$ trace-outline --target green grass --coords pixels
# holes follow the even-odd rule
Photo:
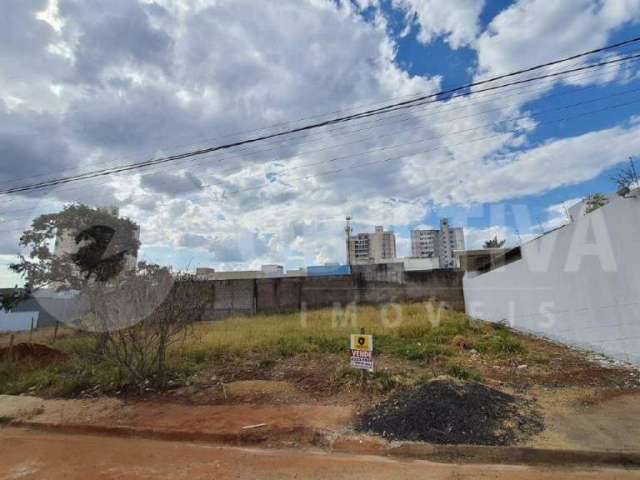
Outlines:
[[[405,304],[399,306],[400,315],[392,314],[386,321],[380,309],[373,307],[359,307],[355,316],[327,309],[309,312],[303,317],[298,314],[260,315],[228,319],[196,326],[187,348],[191,355],[201,355],[196,351],[206,351],[211,358],[241,355],[251,352],[267,352],[282,356],[289,356],[304,353],[338,353],[347,351],[349,347],[349,334],[358,333],[362,327],[367,334],[372,334],[376,337],[375,348],[380,353],[402,354],[403,346],[417,343],[446,345],[456,335],[474,329],[464,314],[447,310],[440,311],[439,324],[430,307],[420,304]]]
[[[332,358],[335,365],[328,365],[327,375],[335,375],[335,384],[349,384],[359,381],[359,373],[346,367],[350,333],[359,333],[361,328],[374,336],[374,352],[376,356],[408,362],[415,366],[415,376],[446,373],[457,378],[478,380],[479,376],[467,368],[469,356],[466,352],[473,348],[486,359],[528,355],[525,345],[507,328],[471,321],[465,314],[448,310],[437,311],[431,303],[401,304],[386,310],[393,313],[385,316],[381,307],[361,306],[355,311],[337,311],[326,309],[308,312],[303,317],[298,313],[248,316],[198,324],[190,329],[183,342],[176,342],[169,351],[168,362],[171,377],[179,382],[202,369],[227,362],[240,364],[245,359],[258,360],[261,369],[267,370],[285,359],[302,355],[318,363],[324,358]],[[77,333],[66,335],[49,345],[70,354],[70,360],[59,364],[37,367],[0,363],[0,393],[37,393],[49,396],[74,396],[89,389],[111,394],[127,388],[127,374],[115,365],[95,357],[96,341],[94,336]],[[399,371],[378,371],[367,377],[376,391],[384,392],[408,381],[402,366]]]
[[[469,380],[478,382],[482,380],[480,375],[465,368],[461,366],[456,364],[451,364],[446,372],[449,376],[463,380]]]
[[[523,354],[526,350],[523,344],[508,331],[500,329],[496,333],[496,334],[484,339],[479,343],[477,348],[479,352],[483,353],[492,354],[498,356],[511,356]]]

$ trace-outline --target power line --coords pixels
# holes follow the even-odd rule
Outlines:
[[[307,131],[358,119],[422,105],[429,100],[434,102],[439,101],[445,96],[465,91],[465,95],[471,95],[483,91],[487,91],[549,78],[553,78],[563,74],[581,71],[640,57],[640,55],[632,55],[559,72],[555,72],[484,89],[478,90],[470,90],[474,87],[542,69],[554,65],[640,41],[639,37],[622,42],[582,53],[573,56],[484,80],[408,100],[369,110],[291,129],[225,144],[129,165],[112,169],[99,170],[84,174],[56,179],[23,186],[0,190],[0,195],[5,195],[35,190],[49,186],[74,182],[100,176],[110,175],[118,172],[139,169],[153,164],[170,162],[182,159],[263,141],[268,139],[286,136],[294,133]]]
[[[477,102],[470,102],[462,105],[454,106],[449,103],[445,104],[440,108],[426,110],[430,105],[424,105],[416,108],[426,109],[422,113],[414,114],[409,112],[397,113],[393,115],[381,116],[373,120],[358,121],[355,126],[371,125],[368,127],[351,130],[338,127],[327,129],[324,133],[333,133],[332,137],[339,136],[350,136],[356,133],[382,127],[387,127],[391,124],[396,124],[431,115],[466,109],[484,103],[491,103],[496,96],[502,99],[517,97],[524,94],[529,94],[533,92],[544,91],[548,89],[548,84],[533,88],[526,85],[508,89],[506,94],[492,92],[487,95],[477,95],[483,99]],[[251,151],[252,146],[244,149],[233,149],[233,155],[242,155],[243,158],[270,151],[279,149],[284,139],[278,139],[272,148]],[[569,74],[562,79],[582,80],[602,74],[600,72],[588,71]],[[13,179],[8,181],[0,182],[0,185],[6,185],[17,181],[46,176],[52,172],[46,172]],[[453,118],[457,120],[467,118],[499,110],[503,107],[490,110],[486,110],[467,116]],[[576,93],[574,92],[561,92],[556,94],[548,95],[545,99]],[[62,170],[62,172],[79,171],[84,167],[78,167]],[[325,140],[323,137],[310,141],[305,140],[306,144]],[[212,157],[207,155],[198,159],[196,164]],[[618,65],[608,65],[601,68],[605,71]],[[456,96],[451,101],[463,99],[469,97]],[[327,148],[335,148],[341,145],[331,145]],[[301,155],[310,152],[300,152],[296,155]],[[637,61],[639,59],[631,59],[629,63]],[[397,118],[398,120],[392,122],[387,120]],[[90,170],[82,173],[89,174]],[[247,150],[250,153],[243,154]],[[191,157],[184,160],[192,160]]]
[[[503,119],[496,122],[490,122],[466,129],[449,132],[444,136],[451,136],[463,133],[467,133],[487,127],[516,121],[534,116],[538,116],[546,113],[570,109],[600,101],[606,99],[637,92],[639,88],[631,88],[613,94],[605,95],[574,103],[535,111],[530,111],[525,115]],[[328,163],[372,153],[398,148],[441,138],[444,135],[435,135],[412,142],[382,146],[356,153],[340,156],[325,160],[310,162],[290,168],[282,169],[273,173],[279,175],[324,163]],[[330,148],[334,148],[361,143],[372,137],[364,137],[354,141],[341,144],[332,145],[318,149],[300,152],[296,152],[295,157],[324,151]],[[481,111],[474,114],[454,118],[448,121],[437,124],[430,124],[429,127],[451,124],[461,120],[501,109],[502,108]],[[236,167],[223,171],[224,174],[237,173],[246,167]],[[25,212],[32,212],[34,209],[25,209],[17,211],[0,212],[4,215]],[[393,137],[400,132],[389,132],[381,135],[376,135],[376,138]],[[12,222],[16,220],[2,220],[0,224]],[[262,153],[261,150],[253,153]],[[208,183],[207,187],[214,186]],[[202,157],[199,161],[205,160]]]
[[[467,141],[434,148],[410,153],[402,156],[391,158],[387,158],[380,160],[374,160],[369,162],[361,163],[323,173],[310,175],[302,177],[294,177],[293,179],[303,179],[312,177],[316,178],[322,176],[340,173],[346,170],[350,170],[355,167],[359,167],[383,163],[415,156],[416,154],[434,151],[447,147],[458,146],[479,141],[487,140],[500,137],[508,133],[515,133],[513,132],[500,132],[500,133]],[[545,122],[547,125],[562,122],[572,118],[577,118],[631,105],[640,103],[640,97],[635,100],[586,112],[574,116],[565,117],[549,122]],[[238,193],[242,191],[253,190],[263,188],[268,184],[257,187],[249,187],[232,191],[224,192],[227,193]],[[524,131],[524,128],[515,129],[515,131],[521,130]]]
[[[362,163],[357,163],[337,169],[310,175],[295,177],[291,180],[324,177],[341,173],[345,171],[372,165],[387,163],[412,157],[421,153],[426,153],[442,149],[490,140],[525,129],[521,127],[512,131],[499,133],[491,135],[463,141],[453,144],[449,144],[445,146],[440,146],[424,150],[420,150],[397,156],[380,159]],[[576,115],[563,117],[549,122],[542,122],[540,123],[551,124],[563,122],[569,119],[582,117],[605,111],[639,103],[640,97],[631,101],[588,111]],[[261,189],[270,184],[261,185],[259,186],[249,187],[223,192],[226,194],[234,194],[252,190]],[[18,232],[22,230],[20,227],[16,229],[2,230],[0,233],[7,233]],[[405,188],[404,193],[407,193]]]
[[[525,115],[503,119],[499,121],[482,124],[478,126],[461,130],[450,132],[443,137],[454,135],[471,132],[485,127],[494,126],[540,115],[551,112],[565,110],[611,98],[631,93],[638,92],[637,88],[622,91],[614,94],[606,95],[566,105],[529,112]],[[285,175],[289,172],[324,163],[328,163],[387,150],[392,150],[399,147],[421,143],[442,138],[442,135],[436,135],[411,142],[398,144],[387,145],[351,154],[331,158],[319,161],[309,162],[298,166],[280,170],[273,173],[279,175]],[[299,156],[310,153],[314,153],[328,149],[326,147],[321,149],[311,150],[304,152],[297,152],[295,156]],[[4,211],[3,215],[25,212],[32,212],[34,209],[25,209],[17,211]],[[227,169],[223,173],[239,173],[244,167],[234,168],[236,169]],[[346,145],[359,143],[367,139],[366,137],[357,141],[344,144],[335,145],[334,147],[341,147]],[[444,125],[455,122],[466,117],[460,117],[438,125]],[[387,135],[378,135],[378,139],[384,136],[396,136],[393,132]],[[17,220],[5,220],[0,223],[9,223]],[[202,187],[210,187],[216,184],[209,184]],[[217,184],[222,184],[225,182],[217,182]],[[205,160],[202,157],[199,161]],[[435,126],[431,123],[430,127]]]
[[[208,137],[202,140],[212,141],[232,137],[238,135],[264,131],[274,128],[297,123],[308,120],[325,117],[330,115],[334,115],[343,112],[349,112],[364,107],[370,107],[387,103],[393,100],[406,99],[415,99],[423,94],[409,94],[400,96],[388,97],[384,100],[379,100],[372,103],[370,102],[353,105],[347,108],[332,111],[298,118],[294,120],[285,121],[248,130],[240,130],[233,132],[228,132],[213,138]],[[579,54],[575,57],[596,53],[606,50],[625,46],[636,42],[637,39],[632,39],[612,45],[581,54]],[[46,175],[47,173],[27,177],[23,177],[18,180]],[[65,172],[78,170],[80,168],[69,168],[61,171]],[[182,147],[193,146],[195,142],[190,142]],[[571,62],[572,57],[565,60]],[[564,60],[559,60],[558,63],[566,61]],[[6,183],[8,182],[1,182],[0,185]]]

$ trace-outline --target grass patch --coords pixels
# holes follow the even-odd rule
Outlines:
[[[245,316],[194,325],[168,352],[168,376],[177,384],[185,383],[195,373],[217,365],[232,366],[250,359],[259,359],[258,371],[269,371],[278,364],[299,356],[306,356],[312,362],[328,361],[325,377],[331,377],[329,384],[344,385],[359,385],[360,373],[346,367],[350,335],[364,328],[366,333],[374,335],[374,351],[377,365],[384,365],[383,358],[391,366],[391,370],[382,369],[367,377],[371,391],[382,392],[413,382],[422,375],[434,376],[439,372],[463,379],[478,380],[478,374],[459,365],[468,365],[469,350],[474,349],[484,357],[522,356],[527,353],[523,343],[506,327],[473,321],[463,313],[447,310],[437,310],[433,303],[397,304],[385,311],[380,307],[360,306],[355,310],[325,309],[301,313]],[[127,391],[126,374],[116,366],[96,357],[96,336],[78,332],[68,333],[48,345],[71,355],[68,361],[44,366],[0,364],[0,393],[16,394],[24,393],[48,396],[71,397],[83,392],[112,393]],[[256,371],[255,362],[249,371],[253,375]]]
[[[478,344],[477,348],[479,352],[501,356],[521,355],[525,353],[526,349],[522,343],[512,334],[507,330],[503,329],[499,329],[495,334],[483,340]]]
[[[436,314],[431,304],[404,304],[396,307],[386,320],[380,308],[364,306],[357,309],[355,315],[349,311],[336,311],[329,309],[308,312],[303,316],[295,314],[260,315],[229,319],[197,325],[185,348],[189,354],[201,358],[204,354],[197,351],[205,351],[214,357],[231,357],[254,352],[259,352],[285,357],[306,353],[346,353],[349,347],[349,335],[364,328],[367,334],[375,335],[375,350],[379,353],[398,355],[410,359],[420,360],[447,353],[449,342],[457,335],[476,332],[466,315],[444,309]]]
[[[480,382],[483,378],[478,374],[466,369],[459,365],[451,364],[447,370],[447,374],[452,377],[462,380]]]

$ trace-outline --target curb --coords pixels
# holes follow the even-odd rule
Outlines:
[[[640,468],[640,452],[572,450],[556,450],[526,447],[510,447],[467,445],[442,445],[412,442],[390,442],[370,437],[345,437],[335,438],[329,447],[334,452],[369,454],[403,458],[419,459],[445,463],[478,463],[561,466],[610,466]]]
[[[356,455],[371,455],[409,459],[418,459],[441,463],[457,463],[568,466],[602,466],[624,468],[640,468],[640,452],[571,450],[556,450],[525,447],[507,447],[464,445],[441,445],[413,442],[390,442],[374,437],[364,436],[336,435],[299,426],[283,429],[229,433],[202,432],[182,430],[166,430],[125,426],[43,423],[15,420],[8,425],[55,433],[108,435],[112,436],[170,441],[200,442],[204,443],[237,446],[249,446],[280,447],[304,444],[320,447],[331,452]]]
[[[322,436],[317,431],[304,427],[294,427],[283,429],[271,429],[263,431],[250,431],[233,433],[229,432],[223,433],[182,430],[144,428],[125,426],[116,426],[81,424],[42,423],[18,420],[14,420],[8,424],[13,427],[18,427],[47,432],[64,434],[107,435],[111,436],[169,441],[198,442],[215,444],[239,446],[244,445],[263,445],[267,446],[274,445],[278,446],[303,442],[316,444]]]

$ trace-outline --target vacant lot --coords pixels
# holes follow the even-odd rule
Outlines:
[[[167,391],[156,391],[152,382],[130,385],[126,372],[96,356],[96,337],[68,329],[60,329],[54,342],[52,330],[36,331],[32,340],[64,353],[45,363],[36,358],[0,361],[0,394],[27,394],[48,397],[75,397],[118,396],[125,399],[208,405],[236,403],[275,404],[314,404],[351,406],[360,412],[442,375],[462,380],[479,382],[532,403],[534,409],[544,413],[545,430],[539,443],[556,447],[567,441],[549,422],[559,423],[583,411],[594,411],[604,403],[637,394],[640,377],[635,369],[594,360],[587,355],[547,341],[517,333],[504,326],[474,321],[462,313],[439,309],[432,303],[422,303],[340,310],[330,309],[304,313],[242,317],[194,325],[179,338],[170,351],[171,379]],[[363,375],[349,367],[349,334],[359,332],[361,328],[374,336],[375,373]],[[574,423],[565,426],[565,430],[578,429],[576,444],[580,444],[585,426]],[[14,337],[15,344],[28,341],[28,333]],[[10,337],[0,336],[0,346],[7,346]],[[624,430],[624,421],[621,427],[611,426],[611,431]]]
[[[354,386],[375,396],[443,374],[463,379],[512,381],[518,384],[521,377],[537,376],[542,381],[552,381],[553,374],[559,374],[557,366],[558,354],[565,360],[569,352],[544,342],[523,337],[502,326],[472,321],[462,313],[438,309],[433,303],[400,305],[384,308],[365,307],[342,310],[329,309],[295,314],[242,317],[195,325],[180,338],[170,353],[173,387],[190,386],[193,394],[198,394],[198,386],[215,385],[241,380],[285,380],[315,398],[331,397],[337,400]],[[45,396],[73,396],[90,392],[116,394],[139,390],[128,384],[126,373],[95,356],[96,336],[61,328],[55,341],[51,330],[38,330],[32,340],[63,352],[58,361],[41,361],[37,356],[16,361],[1,360],[0,393],[33,393]],[[349,335],[362,329],[375,336],[376,373],[365,376],[364,384],[359,374],[348,367]],[[14,339],[15,344],[28,341],[26,333]],[[6,346],[10,336],[4,335],[1,342]]]

